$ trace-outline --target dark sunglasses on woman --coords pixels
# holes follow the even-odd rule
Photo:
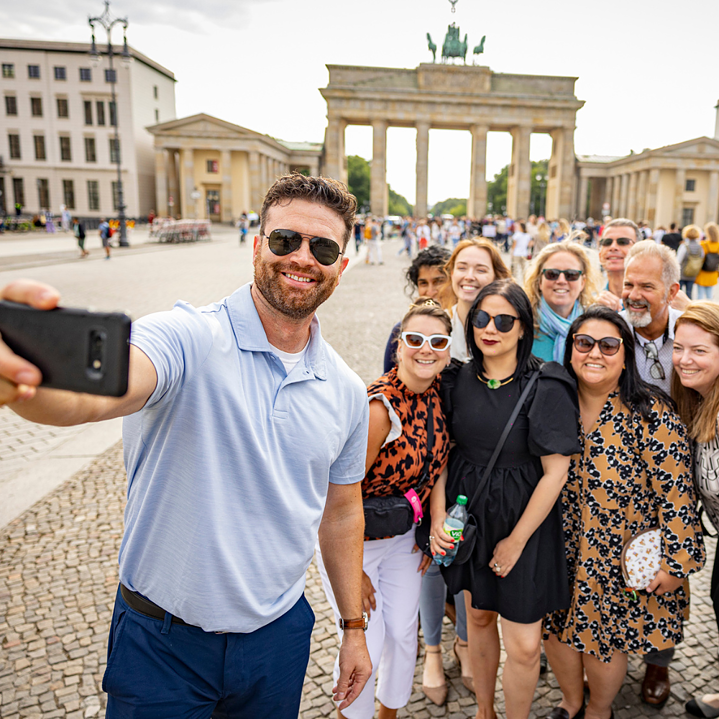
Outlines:
[[[483,310],[479,310],[472,318],[472,325],[477,328],[484,329],[488,325],[490,320],[493,320],[495,327],[498,332],[506,333],[510,331],[515,323],[520,318],[506,314],[499,314],[493,317]]]
[[[573,269],[560,269],[546,268],[542,270],[543,277],[550,281],[556,281],[563,274],[567,282],[575,282],[579,280],[583,273],[583,270]]]
[[[588,335],[582,334],[576,334],[573,339],[573,346],[579,352],[584,354],[590,352],[597,343],[600,351],[604,356],[612,356],[617,353],[623,341],[621,338],[607,337],[596,339]]]
[[[343,254],[337,242],[327,238],[310,236],[292,230],[276,229],[267,236],[269,249],[277,256],[285,256],[297,251],[300,247],[304,238],[309,238],[310,252],[321,265],[328,266],[334,264],[339,256]]]

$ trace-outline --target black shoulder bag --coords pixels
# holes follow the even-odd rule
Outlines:
[[[365,520],[365,536],[374,539],[404,534],[410,530],[415,523],[421,524],[423,515],[421,504],[418,494],[430,479],[430,463],[434,440],[433,399],[428,403],[427,422],[427,453],[422,472],[418,483],[402,496],[370,497],[363,499],[363,504]]]
[[[510,417],[505,426],[492,455],[485,469],[482,480],[483,486],[494,467],[505,442],[533,385],[540,374],[540,370],[536,370],[530,377]],[[460,565],[467,561],[472,553],[476,540],[476,519],[470,512],[468,522],[463,531],[463,540],[460,544],[453,564]],[[419,527],[416,532],[416,544],[426,555],[432,557],[429,542],[429,534],[431,530],[430,522],[426,522],[425,526]]]

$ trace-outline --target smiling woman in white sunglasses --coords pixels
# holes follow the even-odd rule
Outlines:
[[[380,704],[379,719],[394,719],[398,709],[406,705],[411,695],[417,652],[418,609],[422,576],[429,565],[429,558],[415,550],[415,528],[425,515],[429,523],[428,495],[446,464],[449,451],[449,438],[439,398],[439,375],[450,360],[451,322],[438,302],[429,298],[418,298],[401,322],[396,366],[369,386],[370,418],[365,480],[362,484],[365,524],[362,591],[364,608],[369,620],[366,631],[366,639],[373,667],[372,676],[355,702],[338,716],[350,719],[369,719],[374,716],[375,692]],[[318,563],[325,591],[342,632],[336,603],[318,548]],[[347,623],[344,631],[355,629]],[[340,675],[336,664],[335,679]]]

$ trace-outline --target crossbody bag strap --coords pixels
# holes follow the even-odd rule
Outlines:
[[[420,476],[420,480],[418,484],[407,491],[404,495],[409,502],[414,512],[414,522],[419,525],[423,517],[423,512],[420,500],[418,494],[430,479],[430,466],[434,441],[434,432],[433,409],[434,398],[430,396],[427,412],[427,447],[425,461]]]
[[[482,480],[482,486],[493,469],[504,444],[533,385],[540,374],[540,370],[536,370],[530,377],[505,427],[485,470]]]

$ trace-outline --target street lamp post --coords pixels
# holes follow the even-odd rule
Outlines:
[[[97,49],[95,39],[95,23],[105,28],[107,35],[107,53],[109,60],[109,65],[112,105],[114,116],[114,129],[115,159],[117,167],[117,195],[119,230],[119,246],[128,247],[124,197],[121,170],[121,156],[119,138],[119,110],[116,98],[116,84],[117,78],[113,62],[114,55],[111,37],[112,28],[117,24],[121,24],[123,28],[123,43],[122,58],[123,62],[129,63],[131,59],[127,43],[126,32],[128,24],[127,18],[113,18],[110,13],[109,6],[109,0],[105,0],[105,9],[102,15],[98,17],[89,17],[88,21],[92,31],[92,42],[90,54],[94,62],[99,62],[100,53]]]

